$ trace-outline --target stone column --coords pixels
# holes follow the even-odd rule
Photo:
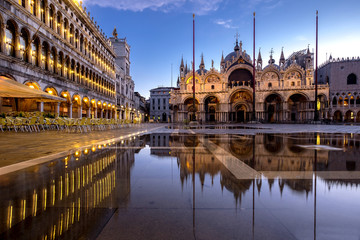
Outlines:
[[[20,34],[19,32],[15,32],[15,46],[14,48],[15,52],[15,56],[18,58],[22,58],[20,50]]]
[[[60,104],[62,103],[58,102],[59,103],[56,103],[55,107],[56,105],[56,111],[55,109],[56,113],[56,117],[59,117],[60,113]]]
[[[70,103],[69,106],[68,110],[69,116],[69,118],[72,118],[72,103]]]
[[[0,28],[1,32],[1,36],[5,36],[6,24],[2,23],[1,26],[1,30]],[[6,49],[6,45],[5,41],[1,41],[1,48],[3,52],[7,51],[4,49]]]
[[[94,110],[94,118],[98,118],[97,113],[97,109],[96,104],[93,110]]]
[[[49,19],[50,21],[49,16],[50,18],[49,13],[49,8],[47,5],[44,10],[45,12],[44,11],[45,17],[45,23],[48,27],[49,25]]]
[[[82,105],[79,105],[78,110],[78,118],[81,119],[82,117]]]
[[[89,107],[87,111],[87,118],[91,118],[91,107]]]
[[[44,102],[40,102],[38,106],[39,106],[39,110],[40,112],[44,112]]]
[[[100,118],[104,118],[104,109],[101,109],[101,114]]]

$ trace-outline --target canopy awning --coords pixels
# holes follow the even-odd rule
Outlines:
[[[66,101],[66,99],[56,96],[50,94],[42,91],[41,90],[33,89],[25,85],[3,76],[0,76],[0,97],[15,98],[33,99],[38,101],[45,102],[61,102]]]

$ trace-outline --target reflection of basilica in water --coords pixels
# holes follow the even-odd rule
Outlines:
[[[207,135],[203,136],[191,135],[179,135],[151,134],[150,139],[150,146],[154,148],[158,148],[161,153],[154,149],[151,153],[156,155],[177,157],[180,170],[180,178],[183,185],[185,181],[190,181],[193,173],[197,174],[203,186],[207,175],[213,183],[215,176],[220,175],[220,183],[222,187],[233,193],[236,200],[241,199],[241,195],[248,191],[254,181],[257,187],[257,191],[260,192],[262,187],[266,187],[262,181],[266,180],[269,190],[273,188],[274,184],[278,184],[281,194],[285,186],[293,191],[306,194],[313,191],[313,179],[286,179],[282,178],[282,173],[289,172],[338,171],[360,171],[360,160],[356,157],[360,152],[360,139],[352,135],[315,133],[315,134],[278,135],[274,134],[260,134],[253,136],[229,135]],[[262,173],[263,177],[258,179],[240,180],[234,177],[232,173],[204,146],[201,143],[201,138],[205,138],[243,162],[257,171]],[[356,184],[360,183],[358,180],[338,180],[324,179],[327,183]],[[315,150],[315,146],[324,146],[324,144],[340,151]],[[268,172],[274,173],[271,177],[267,177]],[[166,147],[166,151],[162,151],[161,147]],[[160,145],[163,141],[164,145]]]

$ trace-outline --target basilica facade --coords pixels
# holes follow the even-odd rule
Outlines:
[[[310,52],[309,48],[295,52],[286,59],[282,50],[278,66],[271,54],[267,65],[263,67],[262,57],[260,51],[255,65],[255,109],[253,109],[253,61],[242,47],[242,43],[237,41],[233,51],[226,56],[222,56],[219,71],[212,66],[209,70],[205,68],[204,60],[202,56],[199,68],[195,73],[195,99],[193,99],[193,71],[189,69],[181,59],[180,74],[178,81],[178,88],[171,91],[172,119],[176,122],[182,122],[190,120],[190,115],[196,110],[196,119],[202,122],[247,122],[253,120],[251,114],[255,111],[257,121],[266,122],[306,122],[314,120],[315,96],[313,53]],[[317,108],[319,112],[320,119],[328,119],[328,111],[329,87],[327,83],[318,85],[318,95]],[[195,109],[193,104],[195,100]]]

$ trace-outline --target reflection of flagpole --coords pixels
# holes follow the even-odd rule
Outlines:
[[[316,240],[316,208],[316,204],[317,184],[317,150],[315,147],[314,158],[315,158],[314,163],[314,240]],[[317,134],[315,134],[315,144],[317,144]]]
[[[315,108],[314,121],[318,121],[319,119],[319,115],[317,107],[318,99],[318,11],[316,11],[316,61],[315,78]]]
[[[193,117],[192,121],[194,121],[196,120],[196,116],[195,101],[195,14],[193,14],[193,67],[192,65],[193,69]]]
[[[255,96],[255,11],[253,14],[254,17],[253,22],[253,112],[252,121],[256,121],[256,116],[255,107],[256,103]]]
[[[196,143],[194,138],[193,150],[193,154],[192,158],[193,162],[193,172],[192,176],[193,198],[193,233],[194,239],[196,239],[195,230],[196,230],[195,225],[195,143]]]
[[[251,197],[253,197],[252,216],[252,234],[254,240],[255,217],[255,199],[254,201],[255,195],[255,176],[253,179],[253,194],[252,192],[253,196]],[[252,166],[254,169],[255,165],[255,135],[253,135],[253,160]]]

